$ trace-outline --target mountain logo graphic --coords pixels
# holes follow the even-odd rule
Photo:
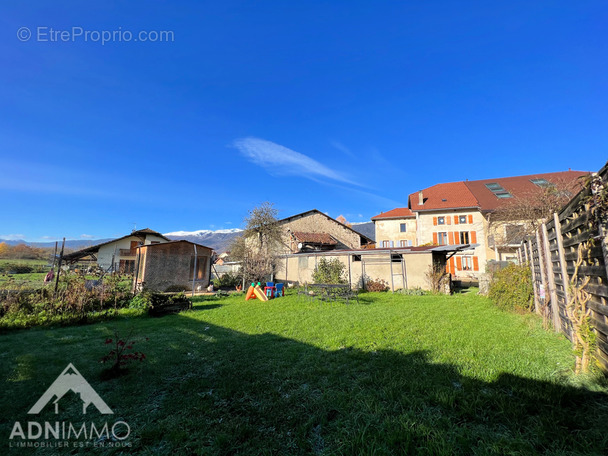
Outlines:
[[[87,408],[92,402],[101,414],[113,414],[113,412],[72,364],[70,363],[28,412],[28,414],[39,414],[46,406],[49,402],[54,401],[56,415],[59,410],[59,402],[68,392],[72,391],[78,394],[83,403],[82,412],[85,415]]]

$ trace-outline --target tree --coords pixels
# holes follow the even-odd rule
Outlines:
[[[236,239],[230,247],[232,259],[241,263],[241,273],[244,279],[255,281],[264,281],[276,272],[279,252],[283,243],[282,238],[283,232],[276,217],[278,213],[271,202],[265,202],[250,210],[244,220],[246,226],[242,236]]]
[[[345,275],[345,265],[337,258],[329,259],[321,258],[312,275],[313,283],[336,284],[343,284],[347,282]]]
[[[548,182],[544,185],[537,186],[534,190],[520,194],[506,200],[490,217],[490,224],[493,231],[497,232],[496,227],[506,225],[506,230],[495,238],[496,244],[519,244],[525,236],[533,235],[544,221],[552,217],[554,212],[558,212],[582,187],[580,181],[554,179],[553,182]]]
[[[11,247],[5,242],[1,242],[0,245],[0,256],[1,258],[8,257],[10,253]]]

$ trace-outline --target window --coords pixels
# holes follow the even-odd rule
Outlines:
[[[400,226],[400,232],[406,232],[406,223],[401,223]]]
[[[393,247],[393,243],[392,241],[384,240],[381,243],[381,247],[385,248],[392,247]]]
[[[540,187],[552,187],[555,185],[543,178],[537,178],[535,179],[530,179],[531,182],[536,185]]]
[[[445,223],[445,217],[438,217],[437,220],[437,224],[440,225],[444,225]]]
[[[469,232],[460,232],[459,234],[459,238],[460,244],[468,244],[470,243],[469,236]]]
[[[439,232],[437,233],[438,237],[438,244],[441,245],[447,245],[448,243],[448,236],[447,232]]]
[[[354,262],[358,262],[362,261],[361,259],[361,255],[353,255],[352,257],[352,261]]]
[[[459,224],[466,224],[467,222],[467,216],[465,215],[460,215],[459,218]]]
[[[484,185],[498,198],[512,198],[512,195],[499,184],[497,183],[490,183]]]
[[[408,241],[406,240],[400,240],[399,243],[399,247],[407,247],[408,245]]]
[[[472,270],[473,267],[472,262],[472,257],[470,256],[463,256],[462,259],[462,270]]]
[[[402,255],[398,254],[392,254],[391,257],[391,262],[401,262],[402,260]]]

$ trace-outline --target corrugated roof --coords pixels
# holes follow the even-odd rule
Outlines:
[[[318,233],[296,232],[292,232],[293,236],[295,237],[298,242],[313,244],[328,245],[337,245],[338,243],[332,236],[327,233]]]
[[[409,208],[405,207],[406,208],[396,208],[392,210],[382,213],[371,218],[371,220],[388,219],[398,219],[402,218],[415,217],[415,215]]]
[[[498,198],[485,184],[497,184],[514,197],[523,197],[534,192],[539,191],[540,187],[532,182],[531,179],[544,179],[561,187],[566,185],[573,194],[580,190],[579,178],[590,173],[582,171],[565,171],[567,172],[547,173],[479,180],[438,184],[422,190],[424,204],[419,205],[419,191],[409,195],[409,205],[412,211],[418,211],[476,207],[483,211],[490,211],[496,209],[513,198]]]

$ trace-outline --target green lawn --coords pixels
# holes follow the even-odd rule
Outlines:
[[[321,455],[444,454],[552,454],[606,454],[608,450],[608,397],[604,386],[571,377],[573,358],[568,340],[541,329],[535,316],[510,314],[497,310],[487,299],[470,294],[413,297],[385,294],[365,294],[354,304],[308,302],[293,295],[263,304],[236,296],[220,299],[200,299],[191,312],[155,319],[144,316],[85,326],[10,332],[0,336],[2,391],[0,398],[0,432],[3,454],[20,454],[7,446],[8,436],[15,420],[30,421],[27,411],[70,361],[74,364],[119,417],[132,427],[132,452],[144,454],[317,454]],[[141,341],[135,345],[147,355],[147,360],[134,366],[127,375],[111,380],[101,380],[99,359],[109,350],[104,341],[115,329],[125,334],[132,328]],[[78,400],[69,401],[60,419],[81,420]],[[52,421],[57,419],[50,406],[38,419]],[[113,454],[111,449],[96,449],[95,454]]]

